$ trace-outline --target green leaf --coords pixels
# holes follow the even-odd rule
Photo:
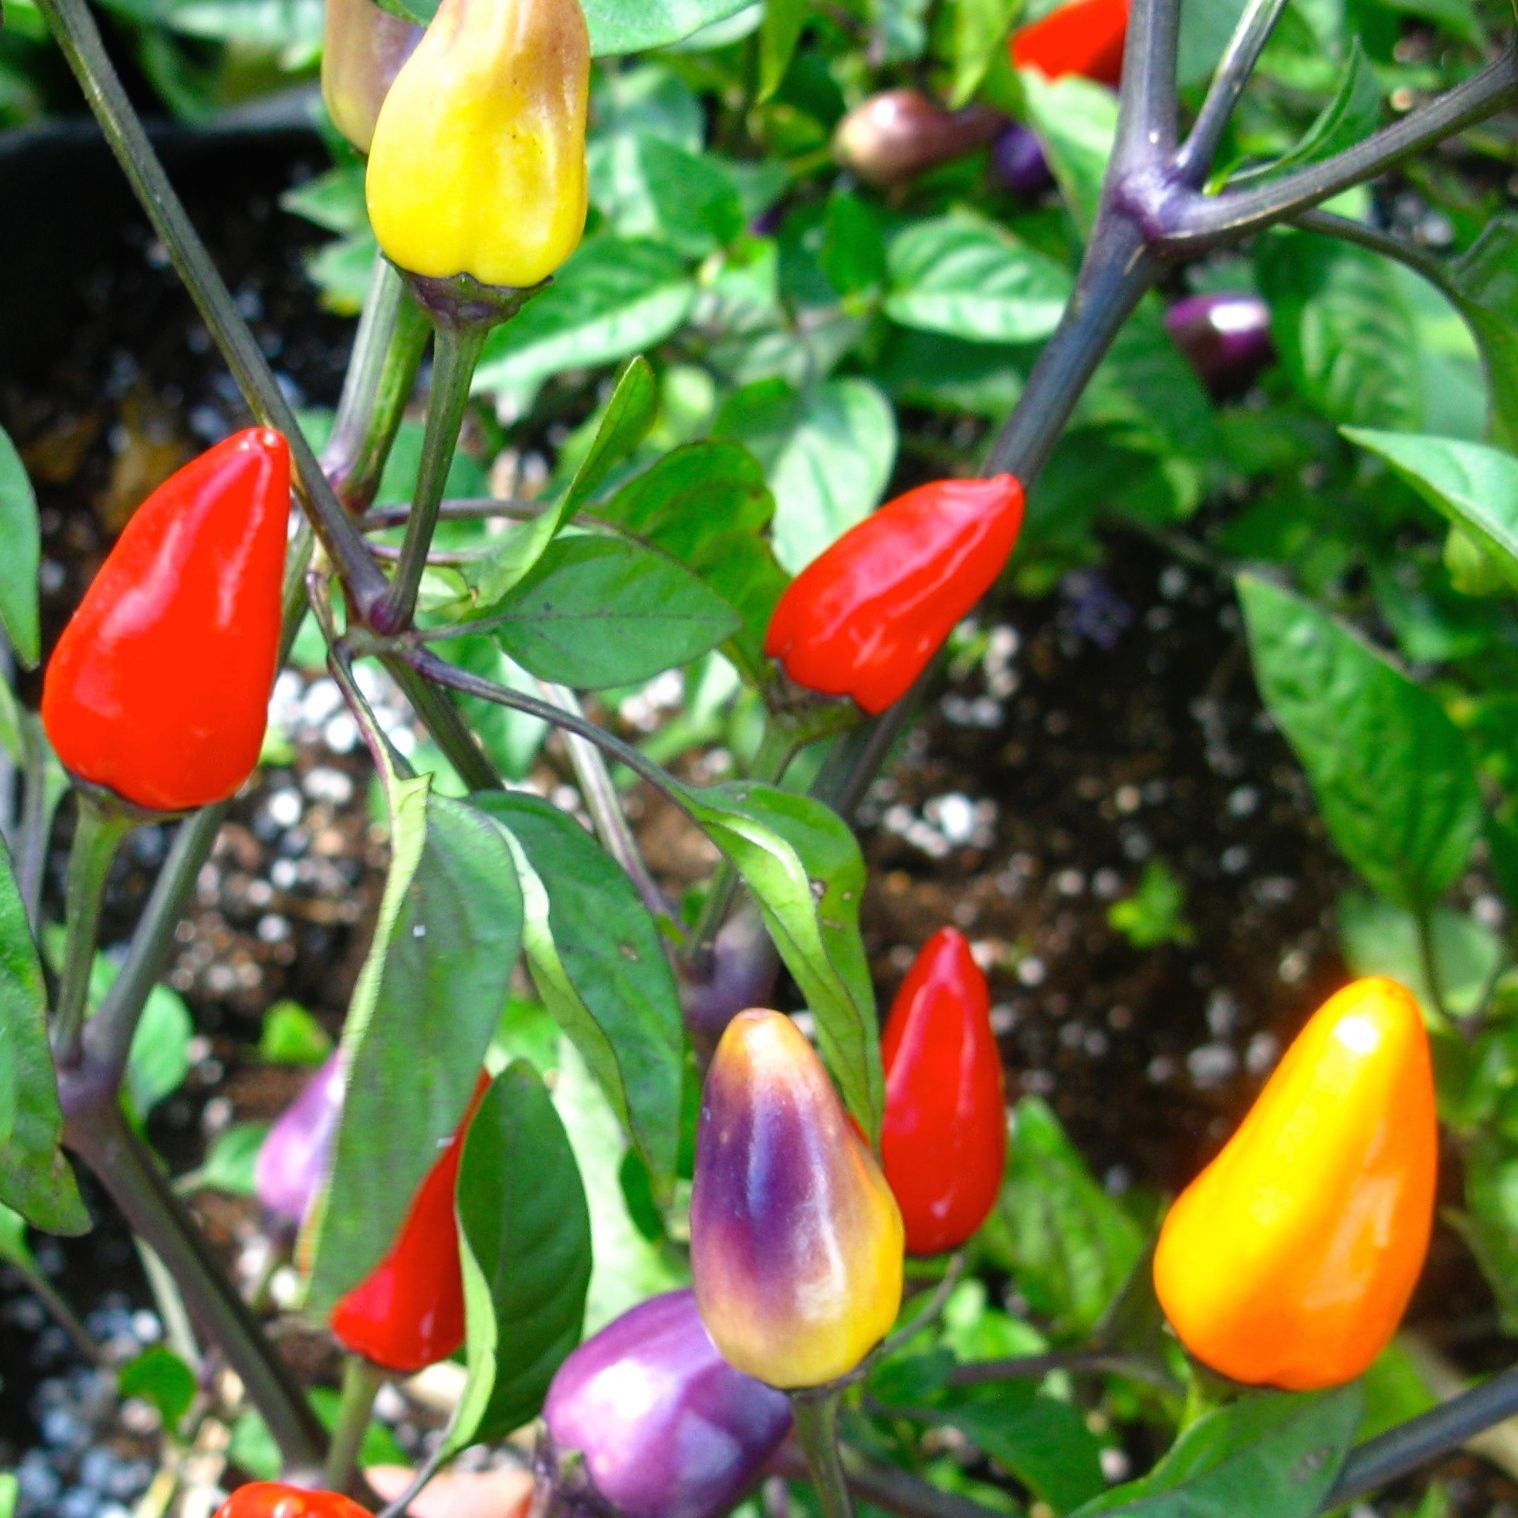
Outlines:
[[[184,1183],[195,1187],[219,1191],[230,1195],[251,1196],[255,1189],[255,1170],[258,1154],[269,1131],[270,1123],[234,1123],[214,1139],[202,1164]]]
[[[1255,669],[1265,704],[1307,772],[1328,830],[1342,853],[1379,893],[1412,910],[1426,909],[1462,872],[1482,821],[1481,796],[1468,744],[1434,695],[1415,684],[1357,634],[1297,597],[1255,576],[1243,575],[1237,580]]]
[[[19,1213],[0,1202],[0,1261],[8,1262],[26,1274],[34,1276],[40,1274],[40,1266],[29,1246],[27,1237],[28,1225],[26,1219]]]
[[[140,1398],[150,1403],[158,1410],[167,1430],[176,1430],[194,1402],[197,1386],[196,1374],[180,1357],[161,1345],[154,1345],[145,1350],[118,1371],[117,1392],[121,1398]]]
[[[320,1065],[332,1050],[332,1038],[312,1014],[293,1000],[282,999],[269,1008],[265,1015],[258,1048],[258,1056],[266,1062],[302,1066]]]
[[[1451,289],[1480,349],[1490,392],[1491,427],[1494,440],[1509,448],[1518,448],[1518,272],[1518,214],[1510,212],[1492,218],[1469,250],[1447,267]]]
[[[780,378],[760,381],[730,396],[718,416],[713,435],[744,442],[762,463],[777,505],[773,531],[776,556],[785,568],[795,573],[877,505],[889,479],[896,454],[897,432],[892,406],[878,388],[867,380],[851,377],[823,382],[800,392]]]
[[[1187,945],[1195,941],[1195,931],[1185,917],[1185,888],[1162,859],[1151,859],[1146,865],[1137,887],[1131,895],[1112,904],[1107,913],[1108,924],[1122,934],[1133,948],[1143,951],[1165,944]]]
[[[719,645],[739,628],[739,616],[724,600],[675,560],[628,542],[597,535],[563,537],[550,545],[531,574],[502,601],[487,610],[495,635],[512,660],[540,678],[582,689],[598,689],[641,682],[666,669],[686,664]]]
[[[19,1480],[12,1472],[0,1473],[0,1518],[14,1518],[19,1498]]]
[[[1503,1332],[1511,1334],[1518,1330],[1518,1156],[1510,1140],[1496,1134],[1480,1134],[1465,1153],[1465,1198],[1468,1211],[1460,1226],[1497,1300]]]
[[[830,808],[815,800],[754,781],[685,791],[685,798],[695,820],[734,864],[752,892],[777,949],[815,1016],[821,1050],[850,1110],[873,1143],[878,1135],[883,1103],[883,1084],[873,989],[858,923],[866,870],[854,834]]]
[[[1326,1392],[1303,1395],[1259,1393],[1204,1416],[1191,1426],[1149,1476],[1117,1488],[1078,1510],[1074,1518],[1120,1513],[1145,1518],[1311,1518],[1330,1489],[1359,1423],[1362,1399],[1358,1382]]]
[[[770,98],[778,88],[789,66],[809,16],[809,7],[804,0],[764,0],[764,10],[759,33],[759,74],[757,102],[762,103]]]
[[[5,844],[0,840],[0,1201],[24,1215],[32,1224],[54,1233],[79,1234],[91,1227],[70,1167],[60,1148],[63,1125],[46,1022],[47,1000],[41,966]]]
[[[744,9],[753,0],[582,0],[593,56],[626,55],[674,44]],[[441,0],[377,0],[383,9],[410,21],[427,24],[436,12]]]
[[[655,922],[622,870],[577,821],[537,797],[514,793],[476,795],[472,803],[504,830],[516,852],[525,901],[525,948],[533,979],[546,1006],[583,1055],[653,1175],[661,1198],[666,1200],[673,1186],[679,1134],[683,1032],[679,995]]]
[[[404,779],[385,775],[393,853],[374,938],[350,1005],[342,1045],[349,1072],[348,1093],[335,1143],[329,1189],[307,1226],[313,1260],[308,1302],[313,1313],[324,1313],[385,1255],[404,1221],[413,1195],[463,1117],[508,993],[521,942],[522,898],[510,847],[497,828],[465,803],[432,794],[429,777]]]
[[[676,330],[686,318],[695,299],[695,286],[678,256],[655,242],[596,237],[587,240],[543,292],[527,304],[514,319],[492,333],[474,377],[474,390],[506,392],[520,410],[529,406],[543,382],[567,370],[600,366],[652,348]]]
[[[40,538],[35,497],[19,455],[9,437],[0,427],[0,541],[5,543],[5,552],[0,561],[0,623],[22,665],[33,669],[41,659],[38,600],[38,574],[40,559]]]
[[[1054,330],[1073,289],[1073,280],[1065,267],[1030,249],[993,224],[963,213],[914,223],[892,240],[887,255],[889,282],[884,305],[885,315],[904,326],[986,343],[1025,343],[1044,339]]]
[[[150,992],[130,1048],[124,1096],[139,1123],[161,1102],[180,1088],[188,1075],[190,1062],[188,1048],[193,1032],[193,1022],[183,999],[167,986],[158,985]],[[99,979],[102,990],[114,976],[114,972]],[[96,998],[96,982],[92,977],[92,1000]],[[97,958],[95,974],[105,962]]]
[[[1084,236],[1089,234],[1094,223],[1115,136],[1117,109],[1114,93],[1102,85],[1071,75],[1051,83],[1030,71],[1022,76],[1032,126],[1041,141],[1062,194]]]
[[[648,238],[687,259],[700,259],[733,242],[744,230],[745,219],[737,184],[722,162],[712,155],[671,140],[661,131],[601,142],[593,163],[592,191],[596,205],[618,236],[630,239]]]
[[[962,107],[975,95],[993,62],[1002,56],[1013,21],[1024,8],[1024,0],[959,0],[951,12],[950,62],[952,71],[948,103],[952,107]]]
[[[1011,1272],[1035,1312],[1051,1322],[1058,1337],[1080,1338],[1098,1323],[1130,1275],[1144,1245],[1140,1228],[1099,1185],[1045,1102],[1026,1096],[1016,1105],[1007,1171],[997,1206],[981,1236],[990,1257]]]
[[[465,1388],[444,1444],[449,1451],[504,1438],[537,1416],[555,1370],[579,1340],[591,1270],[590,1218],[570,1141],[539,1076],[526,1061],[516,1061],[494,1080],[471,1124],[463,1150],[457,1194],[467,1322]]]
[[[1273,334],[1285,373],[1302,397],[1336,423],[1415,428],[1422,422],[1421,354],[1415,319],[1394,262],[1365,249],[1307,233],[1285,232],[1262,238],[1255,257],[1261,294],[1271,306]]]
[[[1345,437],[1381,456],[1428,504],[1475,539],[1514,587],[1518,589],[1518,459],[1499,449],[1441,438],[1346,428]]]
[[[1106,1483],[1100,1461],[1101,1443],[1088,1428],[1081,1408],[1039,1391],[1036,1382],[1014,1382],[972,1400],[957,1401],[940,1409],[942,1422],[964,1434],[997,1464],[1031,1490],[1035,1497],[1058,1513],[1066,1513],[1104,1490]]]

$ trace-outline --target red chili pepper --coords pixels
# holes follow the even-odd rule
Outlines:
[[[464,1140],[470,1121],[490,1081],[482,1072],[469,1107],[451,1143],[417,1190],[404,1224],[390,1252],[368,1278],[339,1301],[329,1319],[333,1335],[343,1347],[393,1371],[409,1374],[451,1356],[465,1341],[465,1313],[458,1230],[454,1210],[454,1196]]]
[[[307,1490],[275,1482],[258,1482],[238,1488],[217,1511],[214,1518],[370,1518],[369,1511],[342,1494],[326,1491]]]
[[[1015,68],[1032,69],[1052,80],[1074,74],[1116,87],[1120,80],[1130,4],[1130,0],[1073,0],[1019,31],[1010,40],[1010,53]]]
[[[62,762],[73,774],[147,808],[176,812],[225,799],[237,790],[255,767],[263,738],[279,646],[282,580],[290,495],[290,455],[284,436],[270,429],[250,429],[229,437],[171,476],[140,505],[68,623],[47,668],[42,701],[42,722]]]
[[[892,1007],[883,1035],[886,1094],[882,1139],[882,1167],[903,1214],[907,1254],[927,1256],[955,1249],[979,1229],[997,1199],[1005,1167],[1007,1124],[1003,1067],[991,1026],[989,987],[963,935],[949,927],[935,934],[918,955]]]
[[[769,624],[765,654],[780,659],[791,678],[807,689],[831,695],[850,695],[866,712],[879,713],[905,694],[958,622],[994,582],[1014,544],[1023,519],[1023,488],[1013,476],[1005,474],[986,480],[944,480],[910,490],[853,527],[803,570],[782,595]]]

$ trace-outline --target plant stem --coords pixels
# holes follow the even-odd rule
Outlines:
[[[1414,914],[1419,960],[1426,986],[1433,1009],[1447,1025],[1452,1020],[1442,993],[1434,937],[1432,908],[1418,907]]]
[[[1457,305],[1462,303],[1462,298],[1452,285],[1443,262],[1438,256],[1401,237],[1351,218],[1317,209],[1309,209],[1290,219],[1291,224],[1301,229],[1349,242],[1398,261],[1421,276]]]
[[[489,328],[483,325],[455,326],[444,324],[437,327],[432,385],[420,471],[397,571],[384,597],[371,609],[366,620],[377,633],[393,634],[411,625],[419,587],[468,401],[471,382]]]
[[[1222,193],[1216,197],[1186,196],[1158,208],[1156,246],[1168,256],[1194,256],[1216,247],[1238,242],[1251,233],[1305,211],[1344,190],[1382,174],[1408,156],[1456,134],[1518,100],[1518,45],[1512,45],[1478,74],[1342,152],[1254,189]]]
[[[893,1467],[871,1461],[849,1448],[842,1452],[844,1476],[850,1490],[863,1501],[899,1518],[990,1518],[990,1510],[965,1498],[943,1491]],[[808,1469],[805,1458],[792,1442],[786,1442],[771,1459],[768,1468],[790,1479],[803,1479]]]
[[[1175,1389],[1175,1381],[1158,1362],[1148,1357],[1119,1351],[1091,1350],[1087,1351],[1058,1351],[994,1360],[964,1363],[951,1370],[947,1378],[950,1385],[967,1386],[1022,1379],[1038,1379],[1055,1372],[1074,1374],[1115,1374],[1171,1390]]]
[[[361,316],[332,431],[322,458],[322,469],[345,508],[354,515],[362,514],[371,505],[413,389],[419,364],[432,329],[412,296],[403,276],[381,255],[377,255],[372,281]]]
[[[796,1438],[802,1449],[815,1486],[824,1518],[853,1518],[853,1509],[839,1452],[837,1424],[841,1394],[835,1387],[794,1393],[791,1397]]]
[[[346,1357],[338,1413],[324,1467],[324,1482],[327,1488],[339,1492],[347,1491],[358,1469],[360,1453],[369,1425],[375,1400],[387,1377],[383,1369],[360,1355],[351,1354]]]
[[[16,858],[17,888],[34,935],[40,931],[42,895],[51,810],[48,797],[47,750],[39,724],[25,715],[21,718],[23,804]]]
[[[1427,1461],[1457,1448],[1479,1433],[1518,1413],[1518,1367],[1512,1367],[1474,1388],[1352,1450],[1320,1511],[1330,1512],[1419,1467]]]
[[[52,1041],[58,1064],[66,1067],[79,1065],[82,1055],[82,1030],[106,884],[111,866],[121,842],[136,823],[119,814],[109,811],[85,791],[79,791],[77,823],[68,866],[65,912],[67,934],[61,982],[56,999]]]
[[[1249,0],[1223,55],[1192,130],[1175,161],[1181,181],[1198,189],[1210,170],[1227,125],[1275,27],[1285,9],[1288,0]]]
[[[1174,150],[1177,126],[1177,93],[1176,76],[1181,0],[1142,0],[1131,9],[1124,50],[1123,79],[1113,163],[1121,172],[1168,157]]]
[[[67,1301],[43,1273],[15,1260],[9,1260],[10,1264],[18,1271],[84,1360],[92,1366],[104,1367],[107,1363],[102,1347],[94,1338]]]
[[[401,1495],[380,1510],[377,1518],[404,1518],[411,1504],[450,1459],[447,1442],[442,1440],[434,1451],[417,1471],[411,1483]]]
[[[85,0],[38,0],[38,7],[73,70],[113,152],[257,419],[286,435],[295,461],[298,491],[315,530],[362,609],[385,592],[385,579],[369,557],[360,534],[326,481],[290,405],[173,188],[112,65]]]
[[[444,692],[424,678],[400,655],[386,657],[384,663],[408,700],[463,782],[472,791],[503,790],[502,778],[480,748],[458,708]]]

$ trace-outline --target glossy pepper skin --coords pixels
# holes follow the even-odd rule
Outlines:
[[[346,1092],[344,1063],[340,1052],[334,1052],[313,1075],[297,1097],[271,1127],[260,1148],[254,1167],[255,1194],[267,1215],[299,1228],[325,1181]]]
[[[1015,68],[1034,70],[1051,80],[1074,74],[1116,87],[1120,80],[1130,4],[1130,0],[1072,0],[1015,33],[1010,42],[1010,55]]]
[[[728,1511],[757,1477],[792,1425],[789,1398],[727,1364],[703,1326],[692,1291],[681,1289],[640,1303],[581,1345],[563,1362],[550,1387],[544,1413],[550,1448],[544,1452],[555,1479],[564,1471],[563,1454],[579,1450],[595,1496],[624,1518],[713,1518]]]
[[[229,437],[169,477],[135,512],[68,623],[46,669],[41,712],[45,729],[62,763],[78,778],[107,788],[140,807],[172,812],[206,805],[230,797],[253,771],[261,746],[278,655],[284,558],[290,503],[290,458],[285,438],[270,429],[250,429]]]
[[[1015,195],[1030,199],[1041,195],[1055,184],[1055,179],[1040,141],[1034,132],[1021,123],[1009,122],[1000,131],[992,147],[991,166],[995,181]]]
[[[1241,394],[1275,358],[1270,328],[1270,313],[1267,304],[1254,294],[1243,292],[1202,294],[1184,298],[1170,307],[1164,316],[1167,330],[1212,394],[1222,396]]]
[[[846,114],[834,133],[833,146],[836,159],[869,183],[882,187],[905,182],[933,167],[970,153],[990,142],[1006,119],[988,106],[975,104],[951,111],[918,90],[901,88],[875,94]]]
[[[381,107],[372,142],[365,189],[371,221],[383,251],[404,271],[437,279],[466,274],[487,286],[526,288],[550,276],[578,246],[587,209],[585,141],[589,72],[589,38],[578,0],[444,0],[418,46],[399,72]]]
[[[238,1488],[216,1512],[215,1518],[370,1518],[369,1511],[342,1494],[327,1491],[307,1490],[275,1482],[258,1482]]]
[[[1016,478],[1005,474],[986,480],[945,480],[914,488],[855,525],[803,570],[780,597],[766,633],[765,654],[780,660],[790,677],[808,690],[852,698],[868,713],[881,712],[905,694],[959,621],[995,581],[1015,543],[1023,518],[1024,493]]]
[[[418,1188],[405,1222],[389,1254],[367,1278],[338,1302],[329,1321],[334,1336],[343,1347],[397,1373],[409,1374],[450,1356],[465,1342],[465,1313],[459,1238],[453,1203],[464,1139],[475,1110],[489,1083],[482,1073],[469,1107],[452,1141]]]
[[[322,96],[335,127],[360,153],[369,153],[380,108],[400,68],[418,44],[424,29],[381,8],[371,0],[326,0],[321,77]]]
[[[1429,1047],[1417,1002],[1405,988],[1387,979],[1355,981],[1324,1004],[1292,1044],[1239,1129],[1211,1165],[1183,1193],[1165,1219],[1153,1265],[1159,1300],[1182,1342],[1200,1361],[1235,1380],[1299,1391],[1337,1385],[1364,1372],[1393,1336],[1423,1265],[1432,1222],[1438,1141]]]
[[[907,1254],[926,1257],[959,1247],[981,1226],[997,1199],[1006,1162],[1007,1123],[1003,1066],[991,1027],[989,987],[963,935],[949,927],[935,933],[918,955],[892,1007],[883,1035],[886,1096],[882,1137],[882,1167],[902,1212]]]
[[[748,1009],[733,1019],[718,1046],[703,1088],[690,1219],[691,1258],[696,1300],[706,1328],[730,1365],[773,1386],[789,1389],[826,1384],[852,1371],[889,1330],[900,1308],[903,1273],[903,1235],[900,1213],[880,1169],[849,1121],[829,1077],[808,1042],[790,1018],[772,1010]]]

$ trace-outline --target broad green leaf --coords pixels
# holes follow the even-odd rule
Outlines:
[[[555,1370],[579,1341],[591,1269],[590,1218],[570,1141],[540,1077],[528,1062],[516,1061],[494,1080],[470,1126],[462,1154],[457,1193],[467,1323],[465,1388],[444,1443],[449,1451],[504,1438],[537,1416]]]
[[[897,448],[896,420],[890,403],[872,382],[851,377],[826,381],[800,392],[781,379],[764,380],[738,391],[724,404],[714,428],[715,436],[743,442],[761,461],[776,503],[773,533],[776,557],[793,574],[876,507],[890,477]]]
[[[312,1312],[324,1313],[384,1256],[402,1225],[414,1193],[457,1128],[474,1090],[486,1050],[506,1001],[521,943],[522,900],[511,849],[496,827],[463,802],[434,795],[428,777],[405,779],[386,774],[392,857],[373,941],[349,1008],[342,1045],[350,1075],[327,1194],[306,1226],[313,1260],[308,1300]]]
[[[594,161],[593,195],[597,206],[617,236],[629,239],[647,238],[688,259],[700,259],[734,241],[744,229],[745,218],[737,184],[722,162],[710,153],[672,141],[662,133],[637,134],[623,140],[604,142]]]
[[[1073,279],[1063,266],[1025,246],[993,224],[963,213],[914,223],[891,240],[887,257],[889,283],[884,305],[885,315],[904,326],[986,343],[1027,343],[1045,338],[1055,329],[1073,288]]]
[[[46,1231],[68,1234],[84,1233],[91,1226],[69,1165],[60,1148],[63,1125],[46,1022],[47,999],[39,957],[12,871],[8,849],[0,840],[0,1201]]]
[[[1072,75],[1051,83],[1029,71],[1022,76],[1032,126],[1041,141],[1062,194],[1083,234],[1089,235],[1095,219],[1116,130],[1116,101],[1111,89]]]
[[[582,690],[638,683],[666,669],[691,662],[732,636],[740,624],[737,613],[690,571],[671,558],[628,542],[599,536],[577,535],[554,541],[525,580],[486,613],[496,637],[512,659],[538,677]]]
[[[332,1051],[332,1038],[310,1012],[292,1000],[282,999],[270,1007],[265,1014],[258,1049],[259,1058],[272,1063],[311,1066],[320,1065]]]
[[[5,543],[5,553],[0,559],[0,623],[19,660],[27,667],[35,667],[41,658],[38,601],[38,574],[40,559],[40,538],[35,497],[19,455],[6,432],[0,427],[0,542]]]
[[[1358,1382],[1331,1391],[1301,1395],[1278,1393],[1255,1394],[1207,1415],[1191,1426],[1149,1476],[1117,1488],[1079,1510],[1073,1518],[1095,1518],[1099,1514],[1121,1514],[1139,1518],[1311,1518],[1329,1491],[1360,1421],[1362,1398]]]
[[[758,36],[759,70],[757,101],[761,103],[769,99],[778,88],[788,68],[808,18],[810,7],[802,0],[764,0],[764,12]]]
[[[1067,1513],[1107,1487],[1100,1461],[1101,1443],[1088,1428],[1082,1408],[1039,1391],[1036,1381],[1012,1382],[989,1394],[951,1402],[938,1410],[943,1424],[959,1431],[1057,1513]]]
[[[1518,589],[1518,460],[1503,450],[1436,437],[1346,428],[1345,437],[1381,456],[1428,504],[1477,541],[1514,587]]]
[[[1284,371],[1303,398],[1333,421],[1365,426],[1417,427],[1421,424],[1423,404],[1416,322],[1394,263],[1375,253],[1311,233],[1280,232],[1261,239],[1255,258],[1261,293],[1271,305],[1272,330]]]
[[[958,108],[971,100],[983,81],[993,61],[1002,57],[1014,21],[1024,9],[1025,0],[958,0],[949,17],[951,80],[948,105]]]
[[[1491,424],[1493,439],[1509,448],[1518,448],[1518,214],[1510,212],[1494,217],[1468,252],[1449,266],[1449,279],[1461,310],[1480,347],[1490,394]]]
[[[1005,1179],[997,1206],[980,1237],[990,1258],[1011,1274],[1037,1314],[1049,1320],[1060,1337],[1079,1337],[1094,1328],[1130,1275],[1144,1245],[1139,1227],[1100,1186],[1046,1104],[1027,1096],[1016,1105]]]
[[[156,985],[149,995],[131,1043],[123,1097],[132,1116],[141,1123],[158,1104],[182,1086],[190,1070],[189,1044],[193,1034],[193,1021],[182,997],[166,985]],[[114,970],[98,957],[92,975],[91,1001],[98,1000],[114,976]]]
[[[641,52],[675,43],[744,9],[753,0],[582,0],[593,56],[623,55]],[[378,0],[382,8],[407,20],[425,24],[435,15],[441,0]]]
[[[474,380],[475,390],[505,392],[518,407],[525,410],[545,381],[567,370],[599,366],[650,349],[674,332],[690,312],[696,289],[678,256],[655,242],[594,237],[586,241],[545,290],[490,336]]]
[[[1238,580],[1255,670],[1265,704],[1305,768],[1329,832],[1344,855],[1379,893],[1410,909],[1427,909],[1462,872],[1482,821],[1482,802],[1469,746],[1435,695],[1419,687],[1350,629],[1290,593],[1256,577],[1244,574]]]
[[[193,1403],[198,1387],[195,1373],[180,1357],[162,1345],[152,1345],[122,1367],[117,1374],[117,1394],[124,1399],[134,1397],[148,1401],[159,1411],[166,1429],[175,1431]]]
[[[577,821],[537,797],[514,793],[476,795],[472,803],[503,829],[515,851],[524,894],[526,958],[542,1000],[586,1060],[645,1161],[663,1199],[672,1190],[679,1134],[683,1032],[679,994],[653,919],[623,871]]]
[[[853,832],[822,802],[753,781],[685,791],[691,815],[736,867],[755,898],[770,934],[815,1017],[820,1048],[851,1112],[874,1143],[878,1136],[883,1100],[883,1082],[873,990],[858,924],[866,870]]]

